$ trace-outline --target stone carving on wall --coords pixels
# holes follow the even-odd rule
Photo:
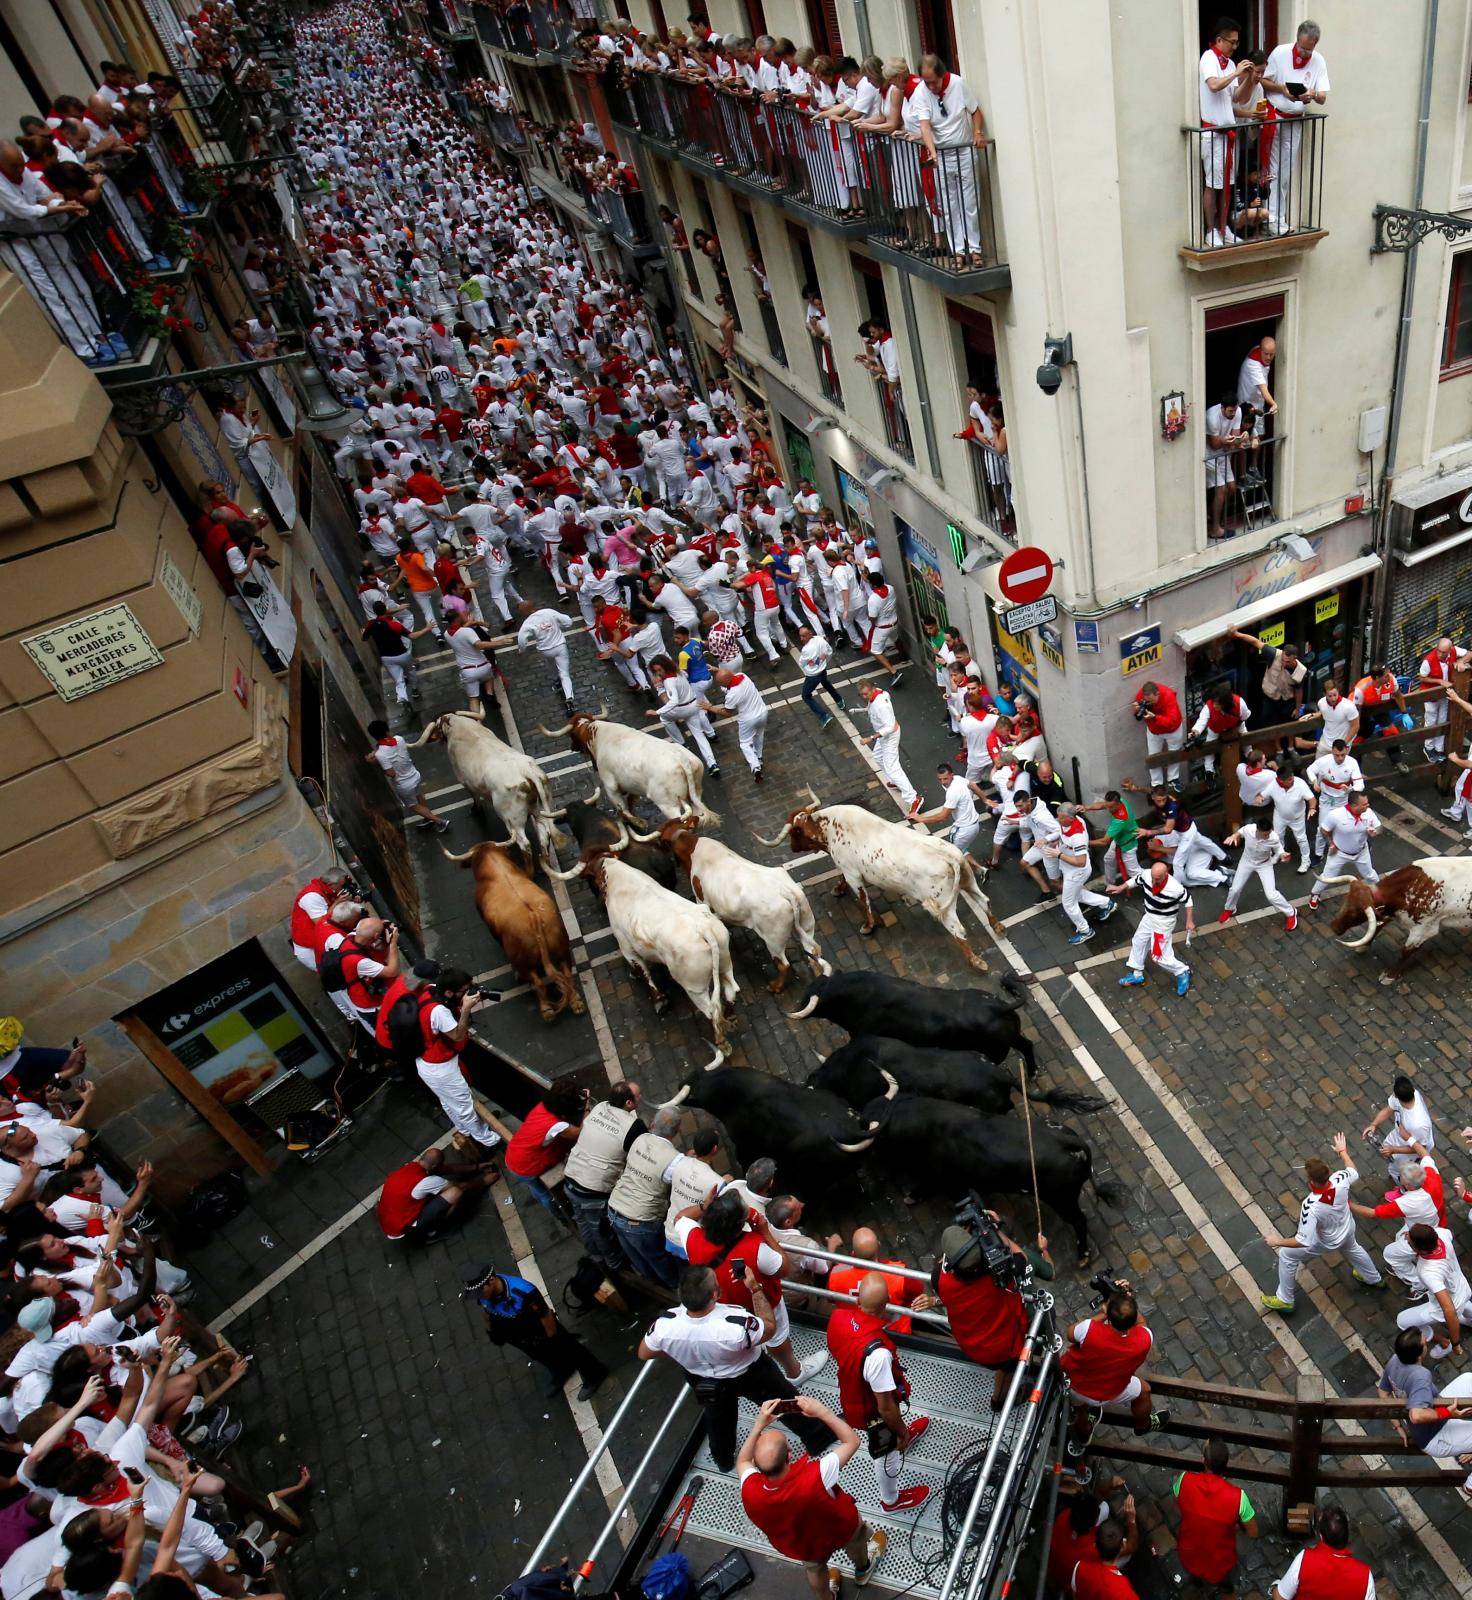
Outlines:
[[[286,742],[284,710],[276,697],[257,691],[254,737],[251,741],[195,769],[99,812],[94,818],[115,858],[124,858],[278,781],[283,773]]]

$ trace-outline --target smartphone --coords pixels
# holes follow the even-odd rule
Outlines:
[[[777,1417],[799,1413],[801,1408],[798,1399],[794,1398],[779,1400],[774,1408],[773,1415]]]
[[[747,1265],[745,1261],[738,1259],[732,1262],[732,1276],[739,1281],[745,1280],[747,1273]]]

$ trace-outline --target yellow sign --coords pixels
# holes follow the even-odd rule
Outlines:
[[[1286,634],[1286,625],[1284,621],[1280,621],[1260,630],[1258,637],[1264,646],[1281,647],[1284,642]]]
[[[163,658],[126,603],[119,603],[21,641],[24,648],[64,701],[72,701],[164,663]]]
[[[1146,667],[1154,665],[1162,659],[1164,651],[1163,643],[1156,643],[1122,659],[1121,675],[1128,676]]]
[[[1340,608],[1340,593],[1337,591],[1331,594],[1321,597],[1315,602],[1315,623],[1321,623],[1337,616]]]
[[[1064,655],[1046,640],[1040,638],[1039,647],[1043,656],[1060,672],[1066,671],[1066,665]]]

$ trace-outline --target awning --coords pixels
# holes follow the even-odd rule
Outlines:
[[[1419,509],[1460,492],[1472,489],[1472,467],[1454,472],[1425,479],[1392,494],[1392,503],[1397,506],[1403,506],[1413,510]]]
[[[1236,629],[1249,630],[1254,623],[1288,610],[1300,602],[1349,583],[1379,568],[1383,563],[1378,555],[1368,554],[1288,587],[1251,604],[1180,631],[1173,635],[1173,641],[1187,651],[1193,650]]]
[[[1472,540],[1472,528],[1468,528],[1426,547],[1413,551],[1396,551],[1396,559],[1399,564],[1408,567],[1413,567],[1462,545]]]

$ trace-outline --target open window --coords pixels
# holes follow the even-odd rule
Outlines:
[[[859,331],[864,341],[863,363],[872,375],[884,423],[886,440],[890,447],[909,461],[913,461],[913,446],[907,417],[898,361],[898,355],[884,287],[882,270],[878,263],[865,256],[853,252],[852,257],[860,307],[867,313],[861,322]]]
[[[1278,293],[1207,310],[1205,321],[1203,418],[1204,442],[1204,480],[1209,538],[1221,539],[1259,530],[1281,517],[1281,453],[1287,437],[1287,420],[1274,406],[1283,381],[1283,353],[1277,337],[1285,308],[1284,296]]]
[[[939,55],[950,68],[959,70],[956,29],[950,0],[916,0],[917,19],[922,49]]]
[[[988,313],[950,300],[945,304],[966,385],[959,399],[957,428],[964,436],[970,461],[976,507],[983,520],[996,532],[1014,539],[1016,530],[1008,431],[1001,399],[994,330]]]
[[[820,386],[825,397],[841,405],[843,397],[832,346],[828,321],[815,259],[806,230],[797,223],[788,222],[787,230],[804,302],[805,322],[810,340]]]

